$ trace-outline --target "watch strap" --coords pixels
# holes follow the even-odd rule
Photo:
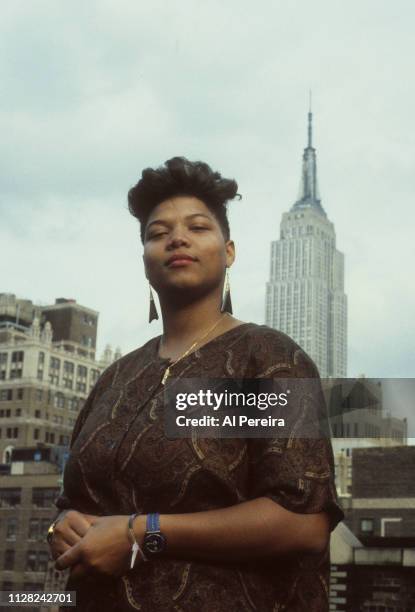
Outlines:
[[[160,514],[158,513],[150,513],[147,515],[146,524],[146,531],[147,533],[151,533],[160,532]]]

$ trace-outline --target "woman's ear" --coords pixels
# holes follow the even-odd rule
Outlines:
[[[228,240],[225,244],[226,254],[226,267],[230,268],[235,259],[235,246],[233,241],[232,240]]]

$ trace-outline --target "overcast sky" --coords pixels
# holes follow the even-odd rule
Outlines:
[[[349,376],[406,377],[414,376],[414,239],[415,217],[414,138],[415,88],[413,74],[415,7],[410,0],[325,1],[153,1],[21,1],[3,2],[0,30],[0,153],[1,225],[0,290],[43,303],[52,303],[56,297],[70,297],[100,312],[99,351],[109,342],[127,352],[161,331],[157,324],[148,325],[148,291],[142,268],[138,225],[126,210],[126,193],[146,166],[157,165],[176,154],[206,161],[226,176],[236,178],[243,199],[230,205],[231,230],[237,247],[237,259],[230,275],[235,316],[263,324],[265,287],[269,272],[270,242],[278,237],[281,216],[295,201],[299,185],[301,157],[306,141],[306,118],[309,87],[313,90],[314,132],[322,203],[336,230],[338,249],[345,253],[346,287],[349,303]]]

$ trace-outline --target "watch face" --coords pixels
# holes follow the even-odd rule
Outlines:
[[[165,536],[160,533],[151,533],[144,536],[143,547],[145,551],[149,554],[156,554],[160,553],[164,550],[166,545],[166,541]]]

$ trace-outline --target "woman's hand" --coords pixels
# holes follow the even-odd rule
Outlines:
[[[79,542],[84,536],[90,527],[92,521],[99,517],[91,515],[84,514],[75,510],[71,509],[64,512],[61,519],[60,517],[55,526],[50,544],[51,556],[55,560],[64,553],[71,549],[71,547]]]
[[[131,543],[128,536],[128,516],[120,515],[100,517],[92,517],[91,525],[82,538],[58,558],[55,565],[56,569],[61,570],[72,566],[71,577],[77,577],[82,576],[92,571],[114,576],[122,575],[128,571],[131,554]],[[140,561],[137,555],[136,564]]]

